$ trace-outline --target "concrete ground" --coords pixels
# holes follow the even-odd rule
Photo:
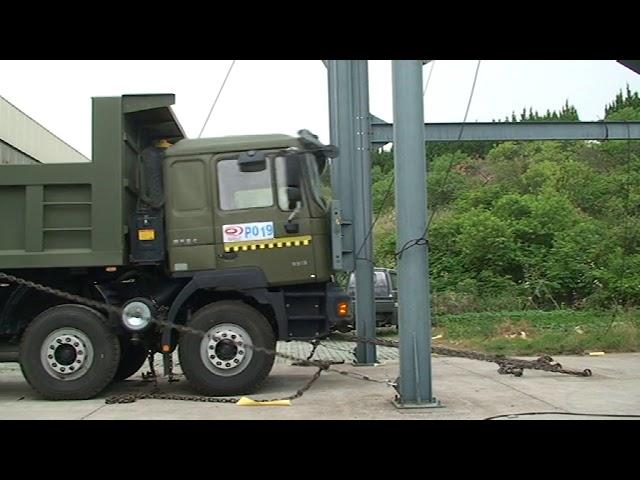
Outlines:
[[[395,379],[398,373],[397,353],[381,348],[378,354],[383,364],[375,367],[355,367],[348,362],[353,344],[342,342],[329,342],[326,348],[319,348],[315,358],[348,361],[334,368],[368,376],[383,383],[364,381],[329,372],[325,373],[302,398],[294,400],[291,406],[264,406],[256,407],[222,404],[148,399],[129,404],[106,405],[104,400],[108,395],[150,391],[154,385],[141,381],[140,375],[110,387],[97,398],[84,401],[65,401],[55,402],[42,400],[26,383],[17,364],[0,364],[0,419],[87,419],[96,420],[119,419],[348,419],[481,419],[497,415],[527,412],[557,412],[545,415],[509,417],[513,419],[579,419],[604,417],[578,417],[559,415],[564,412],[629,415],[640,415],[640,353],[610,354],[600,357],[575,356],[555,357],[564,367],[578,369],[590,368],[594,374],[589,379],[527,369],[522,377],[499,375],[495,364],[457,358],[435,356],[433,360],[434,392],[443,408],[412,410],[399,410],[391,403],[396,391],[383,382]],[[279,360],[260,392],[250,397],[255,399],[281,397],[293,393],[307,381],[316,369],[289,365]],[[168,384],[165,379],[159,379],[161,391],[169,393],[192,394],[184,376],[179,382]],[[309,350],[309,345],[297,342],[279,345],[279,349],[303,357]]]

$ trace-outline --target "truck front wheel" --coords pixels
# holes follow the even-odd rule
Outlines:
[[[91,308],[79,305],[61,305],[46,310],[34,319],[23,334],[20,350],[20,365],[25,378],[31,386],[45,398],[51,400],[71,400],[91,398],[100,392],[111,382],[118,367],[120,356],[120,347],[118,339],[108,326],[104,316]]]
[[[187,324],[191,328],[208,333],[205,337],[191,333],[184,334],[180,340],[178,353],[182,370],[189,381],[200,393],[210,396],[220,396],[246,394],[255,391],[269,374],[275,359],[274,355],[255,350],[250,346],[256,346],[275,351],[276,341],[272,327],[263,315],[246,304],[236,301],[221,301],[207,306],[196,312]]]

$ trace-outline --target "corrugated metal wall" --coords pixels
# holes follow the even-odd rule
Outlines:
[[[54,135],[45,128],[2,97],[0,95],[0,163],[22,164],[27,163],[37,163],[36,160],[42,163],[68,163],[89,162],[90,160],[72,147]]]
[[[0,140],[0,164],[33,164],[38,162],[24,153],[17,150],[11,146]]]

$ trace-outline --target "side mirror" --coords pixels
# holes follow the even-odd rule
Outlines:
[[[261,151],[249,151],[247,152],[243,152],[239,155],[238,160],[238,165],[241,172],[258,172],[266,170],[266,162],[265,153]]]
[[[331,145],[326,145],[326,148],[324,149],[325,155],[327,158],[331,158],[333,159],[339,156],[339,150],[337,146],[333,145],[329,144]]]
[[[287,187],[286,192],[287,198],[290,203],[295,204],[298,202],[302,201],[302,197],[300,189],[296,187]]]
[[[338,156],[339,152],[337,147],[333,145],[325,145],[320,142],[317,135],[314,134],[307,130],[301,130],[297,132],[301,141],[309,148],[313,150],[319,150],[323,153],[326,158],[334,158]]]

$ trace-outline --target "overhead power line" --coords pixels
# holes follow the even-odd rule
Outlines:
[[[382,201],[376,214],[374,220],[369,229],[366,236],[361,245],[357,251],[355,255],[356,259],[365,259],[359,257],[359,255],[369,237],[372,233],[386,205],[386,203],[393,189],[395,181],[394,176],[394,171],[392,170],[391,180],[388,185],[383,197]],[[431,66],[425,85],[423,92],[423,97],[425,97],[435,65],[435,60],[430,62]]]
[[[380,206],[374,220],[367,233],[363,242],[356,252],[356,259],[364,260],[359,255],[379,219],[392,190],[394,183],[393,177],[385,192]],[[457,141],[461,140],[472,102],[475,93],[481,60],[478,60],[463,120]],[[415,246],[426,244],[427,242],[426,236],[432,220],[437,210],[434,208],[427,223],[426,229],[421,238],[408,241],[399,251],[394,254],[395,258],[399,258],[406,250]],[[435,61],[432,61],[432,65],[424,88],[423,95],[425,95],[433,72]],[[445,187],[451,170],[453,165],[453,158],[449,164],[442,186]]]
[[[431,61],[431,66],[425,85],[423,92],[423,97],[425,97],[430,81],[433,71],[434,70],[436,61],[434,60]]]
[[[474,95],[475,91],[480,67],[481,63],[481,60],[478,60],[471,89],[466,108],[462,124],[459,133],[457,140],[460,141],[462,138],[465,125],[467,121],[468,116]],[[453,166],[454,157],[452,156],[450,161],[441,186],[441,192],[447,185],[448,179]],[[427,232],[429,228],[432,221],[437,210],[436,206],[433,208],[427,224]],[[424,237],[426,236],[426,232],[423,236]]]
[[[438,207],[434,206],[429,217],[425,230],[422,236],[419,238],[407,241],[399,251],[394,254],[396,259],[400,258],[405,251],[415,246],[428,245],[427,234]],[[481,60],[478,60],[470,93],[467,104],[464,117],[461,126],[457,140],[461,140],[474,95],[476,87]],[[454,157],[452,156],[450,161],[441,186],[441,190],[447,186],[448,178],[453,166]]]
[[[475,91],[479,71],[481,63],[481,60],[478,60],[475,72],[471,90],[464,117],[463,122],[458,140],[462,139],[462,133],[466,122]]]
[[[365,258],[360,258],[359,255],[373,231],[386,205],[386,203],[393,189],[395,181],[394,176],[394,172],[392,169],[391,181],[390,181],[384,194],[380,205],[378,211],[376,212],[374,220],[369,229],[366,236],[361,245],[357,251],[355,256],[356,260],[362,260]],[[435,60],[430,61],[431,66],[425,85],[423,92],[423,97],[425,97],[435,65]]]
[[[233,60],[230,66],[218,92],[213,102],[207,117],[197,138],[201,138],[205,128],[209,121],[213,111],[224,88],[226,84],[230,74],[237,60]]]

